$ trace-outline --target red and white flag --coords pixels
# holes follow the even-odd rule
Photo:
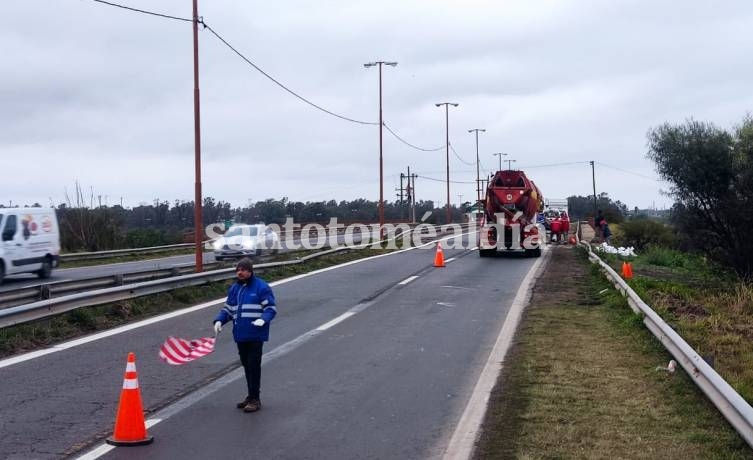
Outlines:
[[[202,357],[214,351],[215,341],[214,337],[208,337],[192,340],[177,338],[170,336],[163,344],[160,349],[159,354],[160,358],[167,363],[173,365],[180,365]]]

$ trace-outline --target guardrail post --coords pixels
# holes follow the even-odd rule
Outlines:
[[[181,275],[181,271],[179,268],[175,267],[172,267],[170,271],[170,276],[172,277],[179,276]]]
[[[113,276],[115,286],[120,286],[124,285],[124,278],[123,274],[117,274]]]
[[[44,284],[40,286],[40,300],[44,300],[52,298],[51,297],[51,290],[49,285],[48,284]]]

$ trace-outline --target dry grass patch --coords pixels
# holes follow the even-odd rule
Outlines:
[[[566,459],[597,458],[726,459],[751,458],[753,453],[682,371],[672,374],[655,370],[658,365],[666,365],[670,358],[613,289],[602,295],[600,291],[610,287],[582,256],[576,256],[576,250],[562,247],[555,249],[549,265],[535,287],[533,297],[500,380],[492,394],[483,433],[477,446],[475,458],[556,458]]]

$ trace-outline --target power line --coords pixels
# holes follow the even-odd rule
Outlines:
[[[247,58],[244,55],[231,45],[209,26],[202,22],[203,26],[207,29],[224,44],[242,59],[263,75],[289,93],[305,103],[317,109],[335,117],[355,123],[366,125],[378,125],[378,122],[368,122],[354,119],[335,113],[320,106],[312,102],[290,89],[267,73]]]
[[[448,182],[444,179],[438,179],[420,175],[416,175],[416,177],[438,182],[444,183]],[[450,183],[463,184],[475,184],[475,181],[452,181],[451,179]]]
[[[312,102],[290,89],[267,73],[255,64],[212,29],[202,18],[198,18],[198,23],[203,25],[204,28],[209,30],[212,34],[242,59],[267,78],[295,97],[307,104],[321,111],[338,118],[355,123],[366,125],[377,125],[380,123],[374,122],[369,122],[358,120],[341,115],[326,109]],[[150,15],[182,21],[193,22],[192,19],[181,18],[143,10],[101,0],[92,0],[96,2],[132,11]]]
[[[450,148],[455,156],[456,156],[458,160],[462,162],[463,164],[471,166],[475,166],[475,163],[473,162],[467,162],[461,158],[457,152],[455,150],[452,144],[450,142]]]
[[[569,162],[557,163],[550,164],[536,165],[532,165],[521,167],[521,169],[526,169],[537,168],[548,167],[565,166],[579,164],[587,164],[590,162],[588,161],[577,161],[573,162]]]
[[[176,20],[189,22],[193,22],[193,19],[177,17],[159,13],[152,12],[135,8],[122,5],[101,0],[92,0],[92,1],[103,4],[128,10],[135,12]]]
[[[441,146],[437,148],[431,149],[422,148],[414,145],[406,141],[396,134],[385,122],[383,125],[393,136],[403,143],[417,150],[430,152],[432,151],[436,151],[440,150],[444,148],[444,146]]]
[[[378,125],[378,122],[369,122],[355,119],[341,115],[326,109],[314,103],[287,87],[282,83],[267,73],[244,55],[234,47],[205,22],[203,18],[199,18],[197,23],[201,24],[226,46],[247,63],[264,76],[295,97],[307,104],[315,108],[332,116],[348,121],[359,124],[368,125]],[[91,1],[140,13],[176,20],[188,22],[193,22],[193,20],[188,18],[182,18],[168,15],[135,8],[102,0],[93,0]],[[408,146],[417,150],[430,152],[441,150],[444,146],[431,149],[419,147],[408,142],[401,137],[396,133],[385,123],[382,125],[398,140]],[[472,163],[464,162],[455,151],[455,155],[465,164],[472,165]]]
[[[597,161],[596,164],[598,164],[602,166],[619,171],[630,174],[647,179],[658,182],[666,182],[666,181],[638,173],[620,168],[616,167]]]

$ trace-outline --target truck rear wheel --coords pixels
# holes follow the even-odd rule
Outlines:
[[[538,248],[532,249],[526,249],[525,252],[525,256],[528,257],[532,257],[536,258],[541,256],[541,249],[539,246]]]
[[[493,257],[495,254],[496,250],[494,249],[479,249],[479,256],[482,257]]]

